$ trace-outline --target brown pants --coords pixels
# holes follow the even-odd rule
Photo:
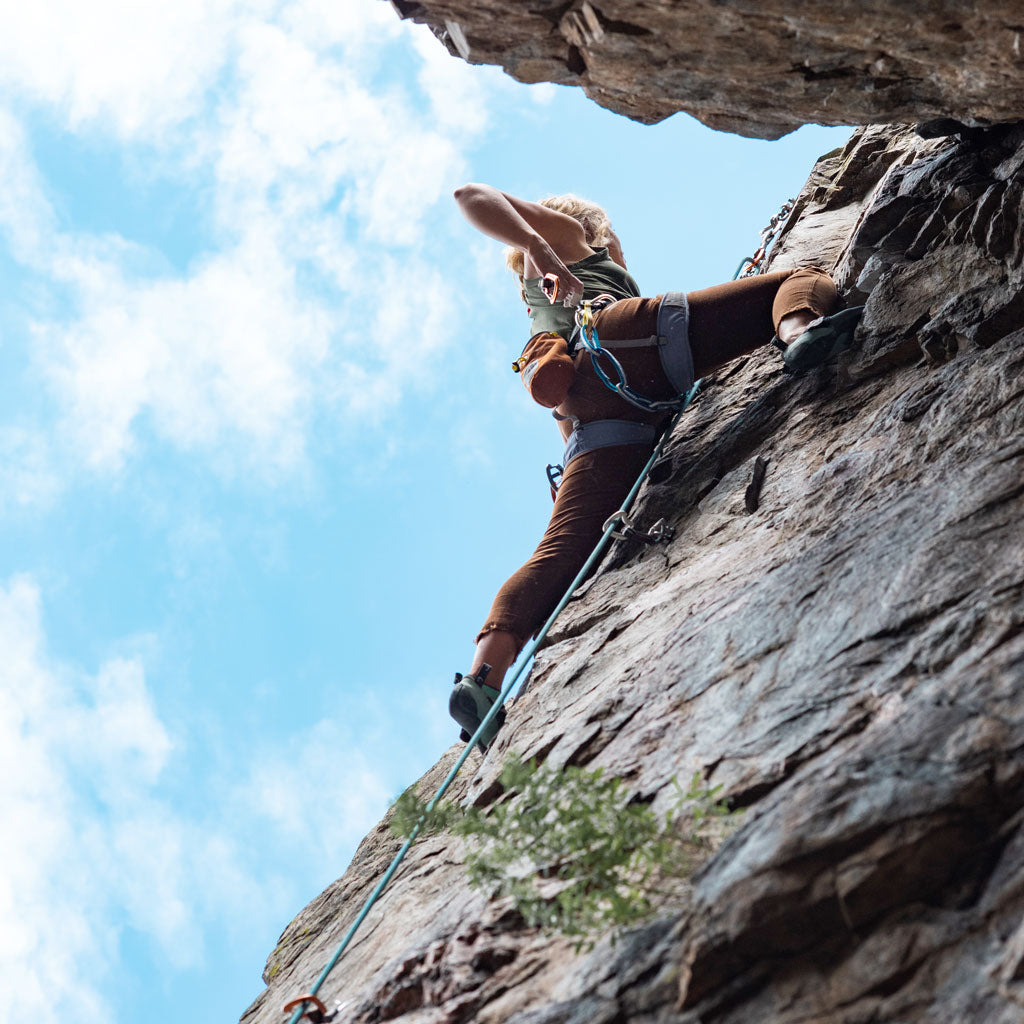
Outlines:
[[[545,534],[528,562],[505,581],[476,640],[493,631],[512,633],[521,647],[544,623],[597,544],[606,518],[619,508],[649,458],[651,446],[634,444],[595,449],[577,456],[566,469]],[[818,269],[777,272],[731,282],[687,294],[690,310],[689,339],[697,378],[769,341],[784,316],[803,310],[826,316],[837,307],[837,292],[831,277]],[[569,399],[559,410],[584,422],[606,418],[658,423],[668,419],[666,413],[648,414],[630,405],[604,386],[593,373],[588,356],[583,354]],[[638,337],[650,332],[651,317],[656,316],[659,299],[626,299],[597,315],[598,337],[617,338]],[[650,350],[637,350],[630,362],[623,358],[631,387],[653,398],[666,397],[672,390]]]

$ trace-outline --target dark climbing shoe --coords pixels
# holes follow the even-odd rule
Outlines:
[[[491,668],[485,664],[476,676],[456,673],[454,684],[449,701],[449,713],[462,728],[460,738],[465,742],[469,741],[501,693],[483,682]],[[479,738],[477,745],[485,753],[505,720],[506,714],[503,706]]]
[[[804,371],[818,366],[852,346],[856,328],[863,314],[864,305],[846,309],[827,317],[820,318],[812,322],[801,335],[785,347],[783,357],[786,368],[791,372]]]

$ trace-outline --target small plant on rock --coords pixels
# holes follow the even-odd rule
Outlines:
[[[513,754],[500,773],[506,796],[488,809],[462,808],[444,801],[430,811],[411,787],[396,801],[390,827],[400,836],[409,836],[418,823],[427,832],[447,828],[471,841],[466,861],[470,884],[511,899],[528,924],[573,937],[578,949],[590,946],[609,930],[616,934],[651,917],[657,904],[674,897],[710,848],[708,822],[734,814],[716,795],[721,787],[706,788],[696,773],[686,791],[673,779],[677,797],[669,811],[659,817],[647,803],[628,801],[622,779],[606,777],[602,769],[556,768],[525,762]]]

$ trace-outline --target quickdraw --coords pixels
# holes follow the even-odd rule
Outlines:
[[[629,387],[624,369],[618,359],[609,351],[601,346],[594,320],[594,301],[585,299],[576,310],[575,317],[580,339],[589,352],[592,364],[596,374],[603,384],[616,393],[627,402],[635,407],[647,412],[672,411],[681,409],[686,404],[686,396],[682,395],[666,400],[652,400],[635,392]],[[618,380],[614,382],[602,367],[600,361],[601,356],[607,360]]]
[[[753,255],[741,260],[734,275],[734,279],[754,276],[761,273],[761,265],[765,258],[769,248],[785,222],[791,214],[795,205],[795,199],[788,199],[771,219],[769,223],[760,233],[760,245]]]
[[[610,534],[613,538],[627,540],[638,540],[648,544],[667,543],[674,538],[675,530],[665,522],[664,518],[659,519],[644,533],[637,529],[628,515],[626,509],[620,509],[611,515],[602,526],[602,532],[610,529]]]

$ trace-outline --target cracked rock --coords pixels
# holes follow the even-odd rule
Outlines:
[[[441,834],[419,841],[321,993],[341,1024],[475,1022],[527,1024],[878,1024],[1020,1024],[1024,1019],[1024,231],[1024,125],[925,138],[905,126],[867,127],[815,168],[771,259],[776,269],[825,259],[851,302],[867,304],[856,347],[818,370],[788,377],[770,345],[721,374],[683,417],[635,511],[641,527],[665,517],[675,538],[659,548],[618,541],[581,598],[570,603],[486,759],[474,753],[452,793],[482,807],[500,796],[499,766],[512,749],[557,764],[599,765],[660,811],[671,800],[671,782],[698,773],[744,810],[741,823],[692,879],[689,894],[613,946],[603,939],[590,954],[528,928],[511,908],[466,887],[460,842]],[[347,872],[295,919],[268,960],[265,991],[242,1017],[245,1024],[277,1024],[285,998],[308,989],[398,848],[383,822],[364,840]],[[769,464],[752,514],[745,498],[757,458]],[[454,746],[421,782],[432,793],[457,754]],[[606,36],[624,34],[608,22],[612,8],[596,4]]]

